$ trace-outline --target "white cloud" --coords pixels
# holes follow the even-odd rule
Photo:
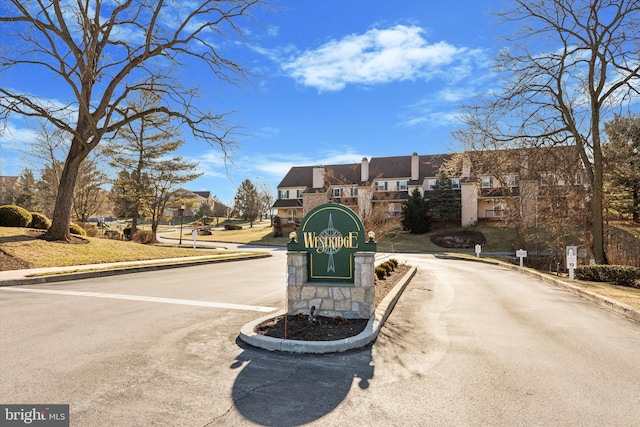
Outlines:
[[[445,42],[429,44],[423,36],[423,29],[416,26],[397,25],[388,29],[373,29],[359,35],[350,35],[340,40],[333,40],[314,50],[308,50],[282,65],[284,71],[306,86],[314,87],[321,91],[340,91],[349,84],[373,85],[399,81],[421,79],[427,80],[443,73],[443,67],[458,61],[460,56],[467,49],[455,47]]]

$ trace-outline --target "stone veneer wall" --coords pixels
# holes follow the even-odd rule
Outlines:
[[[370,318],[375,309],[375,289],[374,272],[375,252],[356,252],[354,256],[354,283],[316,282],[308,282],[307,257],[307,252],[287,252],[287,259],[287,296],[288,314],[309,314],[312,306],[316,307],[314,314],[318,316],[352,318]]]

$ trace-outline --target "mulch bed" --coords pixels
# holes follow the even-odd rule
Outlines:
[[[330,317],[316,316],[313,320],[306,314],[287,315],[286,323],[284,315],[278,316],[260,324],[254,329],[255,333],[275,338],[306,341],[325,341],[338,340],[354,336],[362,332],[370,319],[347,319],[340,317],[334,318]],[[376,307],[386,296],[412,267],[407,265],[398,265],[392,275],[376,282]],[[287,333],[285,338],[285,322]]]

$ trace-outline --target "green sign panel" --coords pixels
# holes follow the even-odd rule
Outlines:
[[[357,214],[348,207],[338,204],[324,204],[315,208],[306,215],[302,221],[296,237],[289,242],[288,250],[308,251],[308,273],[309,281],[331,281],[354,282],[354,254],[359,251],[376,251],[376,245],[374,241],[367,242],[363,225]]]

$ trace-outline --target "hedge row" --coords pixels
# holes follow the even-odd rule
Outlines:
[[[43,230],[48,230],[51,225],[51,220],[43,214],[36,212],[31,212],[19,206],[13,205],[2,205],[0,208],[0,226],[11,227],[21,227],[38,229]],[[86,231],[79,225],[71,223],[69,228],[71,234],[86,236]]]
[[[578,266],[575,271],[575,277],[581,280],[597,282],[609,282],[615,285],[621,286],[636,287],[640,288],[640,269],[630,266],[608,265],[586,265],[582,266]]]
[[[392,258],[375,267],[375,274],[377,279],[380,280],[386,276],[390,276],[392,271],[398,266],[398,261]]]

